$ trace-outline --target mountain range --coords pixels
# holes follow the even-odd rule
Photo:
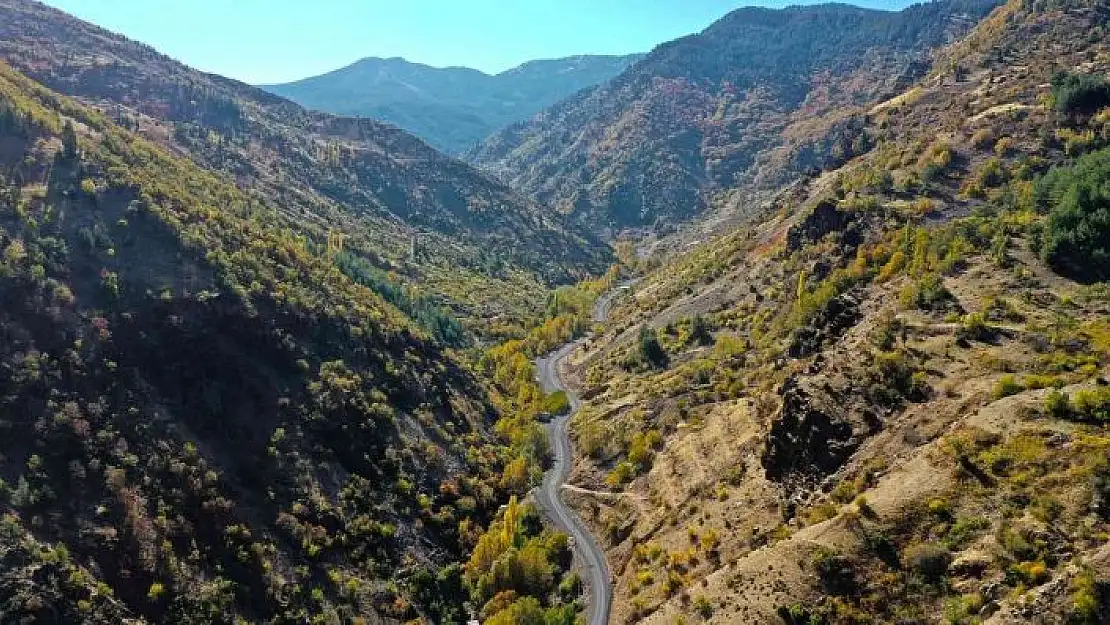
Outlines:
[[[501,130],[465,156],[545,203],[598,228],[656,225],[689,219],[715,203],[720,191],[740,192],[774,189],[798,174],[849,157],[863,148],[849,142],[868,104],[898,92],[928,70],[930,51],[961,36],[998,3],[992,0],[940,0],[893,12],[833,4],[775,10],[749,7],[732,12],[702,32],[661,45],[614,80],[565,100],[531,119]]]
[[[644,56],[635,54],[622,56],[577,56],[559,59],[532,61],[495,75],[463,67],[437,68],[396,58],[367,58],[335,71],[290,83],[264,86],[267,91],[286,97],[308,108],[342,115],[368,117],[391,123],[422,138],[434,147],[449,154],[460,154],[502,127],[527,119],[539,111],[580,91],[609,80]]]
[[[309,623],[567,625],[583,622],[814,625],[1091,625],[1110,622],[1110,11],[1107,0],[939,0],[890,13],[843,5],[738,9],[700,33],[666,44],[552,103],[539,103],[554,65],[523,72],[520,106],[538,109],[454,159],[394,123],[317,111],[259,88],[190,68],[150,48],[31,0],[0,0],[0,623]],[[538,513],[548,496],[560,497],[584,523],[573,541]],[[367,61],[391,82],[414,68],[400,61]],[[580,551],[605,561],[583,585]],[[553,415],[573,445],[547,443]]]

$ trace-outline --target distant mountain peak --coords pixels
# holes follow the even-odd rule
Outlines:
[[[284,84],[266,85],[264,89],[289,98],[307,107],[337,114],[371,117],[389,122],[416,134],[441,150],[457,154],[471,147],[499,128],[526,119],[543,109],[580,91],[608,80],[642,57],[638,55],[578,55],[565,58],[534,60],[493,75],[468,67],[436,67],[398,57],[366,57],[342,68],[321,75]]]

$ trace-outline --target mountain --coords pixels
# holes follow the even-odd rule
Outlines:
[[[582,588],[571,571],[568,538],[545,527],[530,503],[516,500],[538,482],[547,454],[540,414],[553,404],[525,373],[495,380],[478,339],[525,335],[520,326],[547,318],[547,282],[566,281],[606,265],[607,248],[523,197],[391,126],[318,114],[243,84],[191,70],[151,50],[34,2],[0,1],[0,157],[0,621],[35,623],[464,623],[471,601],[487,618],[524,609],[553,625],[573,624]]]
[[[998,2],[991,0],[943,0],[914,6],[897,13],[833,4],[782,9],[745,8],[736,10],[701,32],[660,46],[615,79],[558,104],[531,119],[501,130],[466,156],[536,198],[597,227],[629,227],[687,219],[707,209],[719,191],[773,189],[800,173],[850,155],[866,147],[849,143],[868,106],[898,91],[929,69],[929,51],[966,32]]]
[[[613,622],[656,624],[682,622],[819,624],[900,623],[1110,623],[1110,384],[1110,334],[1106,260],[1110,245],[1110,8],[1104,0],[1012,1],[998,8],[966,36],[936,52],[932,71],[868,109],[855,134],[868,137],[864,152],[799,179],[752,208],[748,222],[708,241],[689,241],[665,257],[634,260],[644,277],[613,303],[608,324],[572,356],[567,376],[578,381],[582,406],[570,425],[580,453],[569,498],[604,544],[615,579]]]
[[[309,246],[340,246],[360,264],[420,286],[434,296],[442,296],[463,318],[477,320],[540,309],[545,286],[605,271],[609,251],[588,233],[522,195],[457,160],[444,156],[409,134],[373,120],[346,118],[308,111],[291,102],[245,84],[193,70],[153,50],[30,0],[1,0],[0,9],[0,58],[48,87],[82,99],[127,128],[228,178],[257,197],[271,200],[286,215]]]
[[[303,622],[311,618],[398,622],[435,606],[413,607],[411,581],[467,556],[458,523],[486,524],[502,500],[498,468],[510,455],[489,429],[494,411],[485,387],[471,370],[382,298],[343,274],[328,257],[309,250],[291,222],[275,205],[118,126],[97,111],[44,88],[0,63],[0,378],[0,612],[5,622],[172,623]]]
[[[308,108],[343,115],[369,117],[394,124],[422,138],[438,149],[450,154],[461,153],[502,127],[527,119],[539,111],[584,89],[603,83],[640,59],[643,55],[609,56],[582,55],[560,59],[532,61],[493,76],[470,68],[436,68],[399,59],[365,58],[351,65],[326,74],[285,84],[263,86],[266,90],[293,100]]]

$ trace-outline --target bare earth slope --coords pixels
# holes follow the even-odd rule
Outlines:
[[[1109,293],[1081,270],[1084,258],[1059,259],[1077,239],[1058,239],[1067,222],[1061,207],[1102,195],[1081,189],[1084,170],[1097,187],[1106,178],[1110,89],[1096,86],[1110,76],[1105,34],[1110,14],[1105,2],[1073,0],[1065,2],[1009,2],[962,40],[940,51],[933,72],[868,110],[861,129],[875,145],[843,165],[810,177],[761,206],[752,224],[663,261],[613,311],[605,330],[570,359],[585,398],[571,425],[580,457],[572,477],[575,506],[605,544],[616,582],[612,619],[621,623],[1101,623],[1110,618],[1106,475],[1110,472]],[[1060,70],[1088,78],[1054,84],[1092,84],[1083,98],[1051,85]],[[1102,259],[1107,228],[1090,224],[1093,246],[1084,259]],[[1086,214],[1098,222],[1105,203]]]

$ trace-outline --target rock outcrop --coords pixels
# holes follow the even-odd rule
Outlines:
[[[795,331],[787,354],[793,358],[803,358],[814,354],[823,346],[838,339],[847,330],[859,322],[861,315],[859,308],[860,303],[852,293],[845,293],[830,300],[807,325]]]
[[[780,482],[795,482],[814,483],[839,469],[859,447],[863,440],[874,433],[879,427],[879,420],[860,411],[848,408],[843,400],[837,399],[830,388],[819,388],[809,380],[795,376],[786,380],[780,390],[782,406],[768,433],[762,459],[762,465],[769,479]]]

